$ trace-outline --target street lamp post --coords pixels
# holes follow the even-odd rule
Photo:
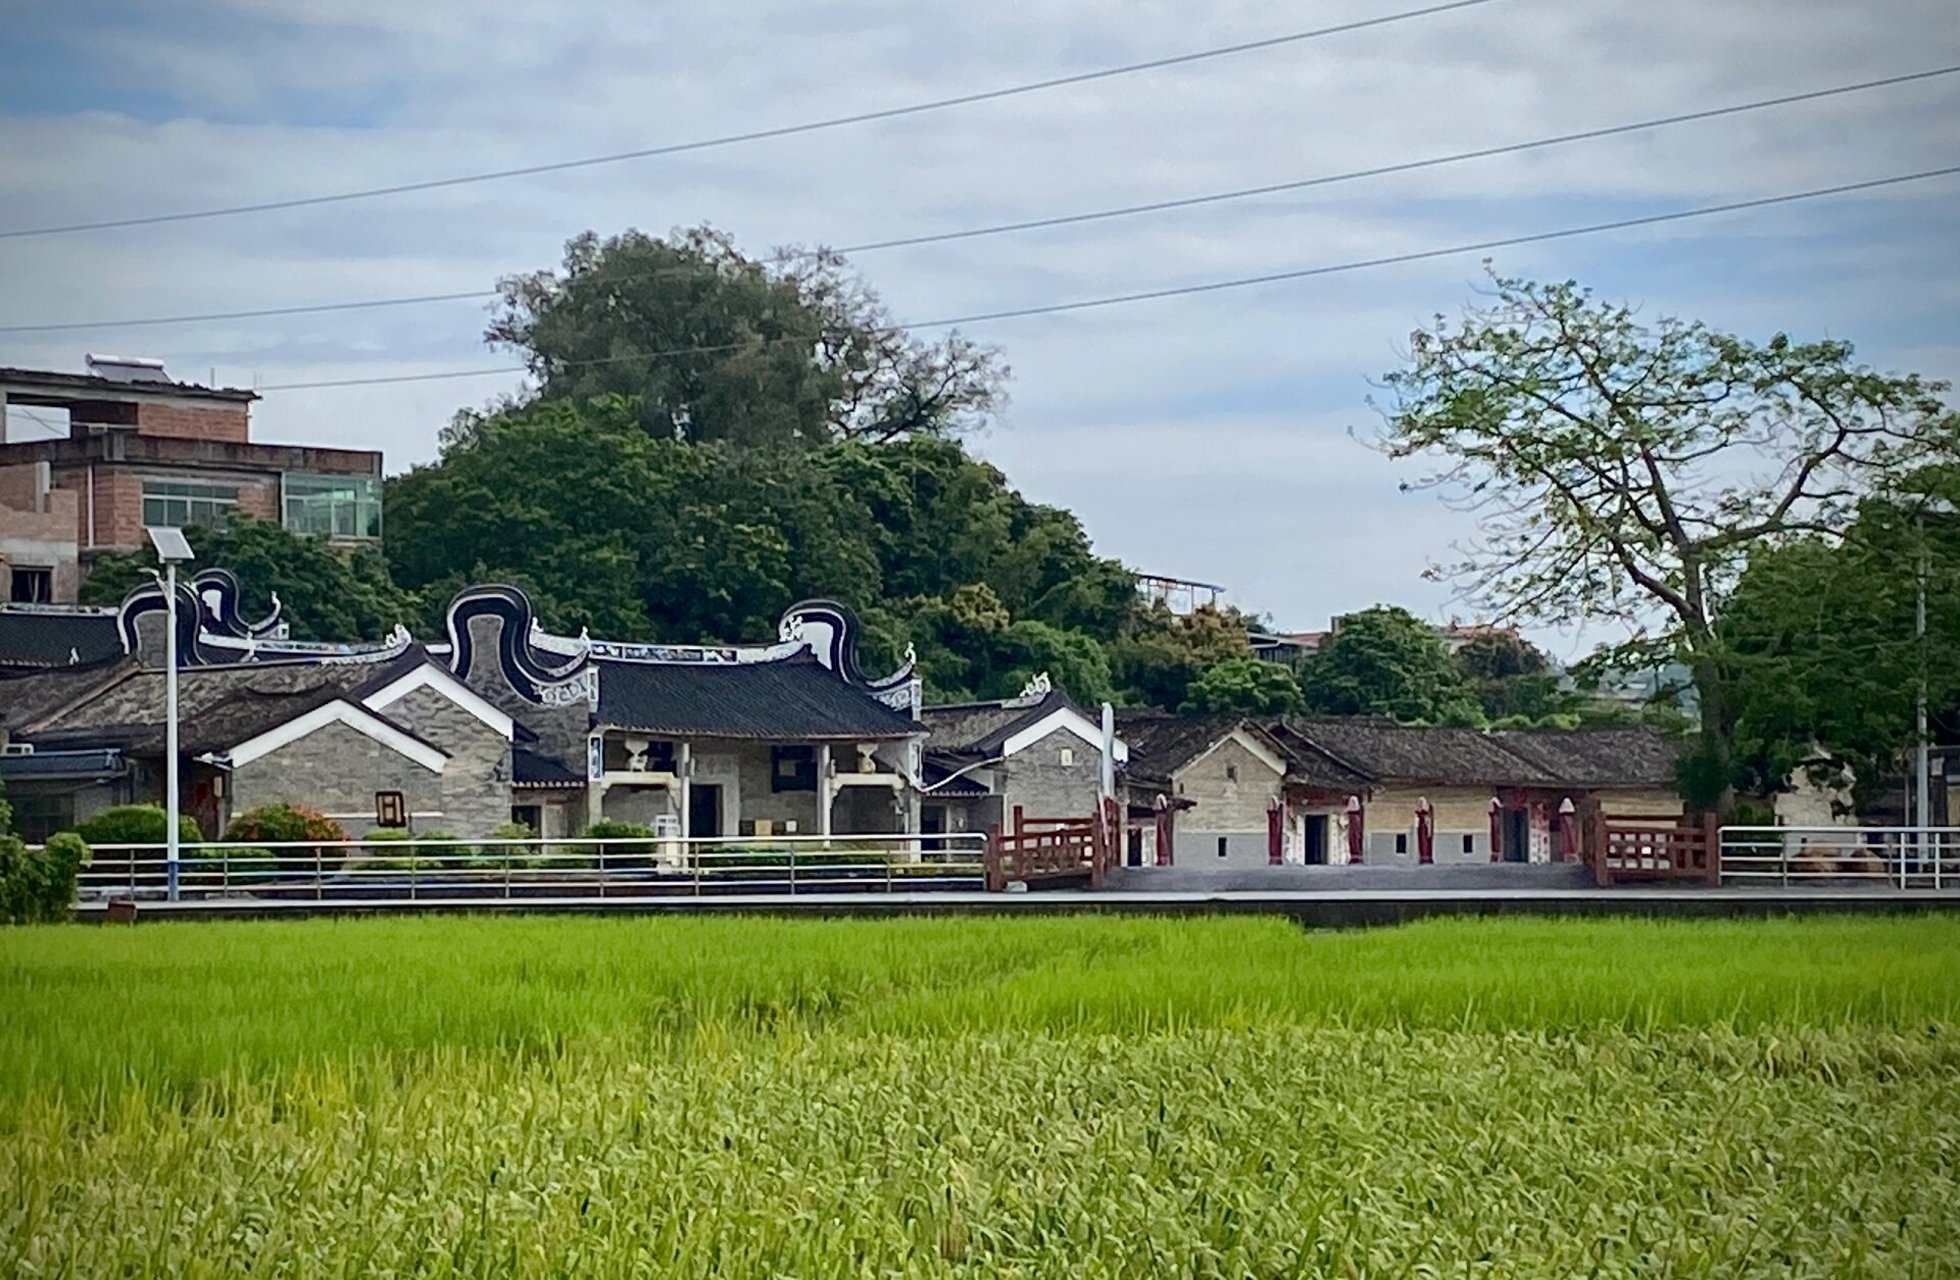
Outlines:
[[[1919,672],[1916,702],[1916,816],[1917,860],[1923,865],[1928,856],[1931,823],[1930,804],[1930,749],[1928,727],[1928,688],[1926,647],[1928,558],[1923,513],[1918,518],[1918,555],[1916,593],[1916,636]],[[1934,853],[1934,882],[1937,889],[1939,875],[1938,856]]]
[[[165,675],[166,697],[166,868],[168,901],[177,901],[180,895],[180,816],[178,684],[177,566],[192,559],[191,549],[181,528],[153,527],[146,532],[165,571],[159,578],[166,600]]]

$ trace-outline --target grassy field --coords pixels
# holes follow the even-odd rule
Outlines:
[[[1439,922],[1371,932],[1314,933],[1255,919],[850,922],[497,918],[0,930],[0,1275],[919,1275],[1138,1276],[1960,1275],[1960,921],[1942,918],[1785,922]]]

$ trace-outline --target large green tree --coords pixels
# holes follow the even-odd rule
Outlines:
[[[1517,631],[1505,628],[1492,628],[1472,636],[1454,654],[1455,662],[1488,720],[1508,723],[1555,723],[1578,714],[1578,698],[1566,689],[1546,654]]]
[[[512,580],[531,591],[542,618],[555,628],[620,638],[738,641],[768,634],[783,610],[800,597],[829,594],[861,608],[881,599],[880,575],[867,508],[801,452],[655,439],[640,428],[639,406],[623,396],[578,403],[546,401],[492,415],[446,449],[441,459],[394,479],[388,487],[389,558],[398,581],[437,596],[465,581]]]
[[[1946,496],[1936,492],[1867,502],[1842,539],[1804,538],[1753,553],[1718,625],[1734,693],[1737,779],[1755,791],[1774,791],[1801,767],[1851,784],[1860,803],[1873,800],[1875,789],[1904,767],[1916,739],[1916,703],[1923,687],[1935,731],[1960,728],[1960,523]],[[1925,635],[1920,637],[1916,614],[1921,582],[1927,606]]]
[[[486,340],[524,353],[543,400],[576,402],[604,395],[631,396],[643,427],[658,439],[747,445],[820,444],[842,439],[877,441],[956,431],[982,423],[1003,401],[1007,371],[998,354],[954,332],[930,342],[897,326],[876,293],[832,252],[787,250],[763,261],[747,257],[723,234],[702,226],[661,239],[631,230],[606,239],[588,231],[567,244],[562,267],[504,279]],[[466,414],[451,431],[466,436],[481,419]]]
[[[196,557],[191,570],[220,566],[233,572],[239,580],[247,615],[269,606],[274,592],[281,598],[283,616],[296,639],[348,642],[380,638],[399,624],[415,625],[421,613],[421,599],[393,581],[378,549],[366,544],[334,544],[324,537],[295,534],[274,523],[235,513],[224,528],[194,528],[188,535]],[[116,604],[134,587],[149,583],[157,562],[152,549],[104,556],[96,564],[80,593],[84,603]]]
[[[1343,617],[1307,664],[1301,685],[1308,710],[1323,714],[1389,716],[1403,722],[1437,724],[1478,724],[1482,719],[1473,691],[1434,629],[1407,611],[1393,606],[1379,606]]]
[[[1192,714],[1237,714],[1267,716],[1288,714],[1303,710],[1304,704],[1300,684],[1293,672],[1285,666],[1251,657],[1235,657],[1212,666],[1190,684],[1186,698],[1180,709]]]
[[[1248,620],[1235,610],[1205,607],[1177,615],[1160,601],[1133,610],[1109,647],[1112,673],[1126,706],[1177,708],[1186,702],[1192,684],[1212,668],[1232,660],[1251,658]]]
[[[1882,492],[1922,466],[1951,459],[1960,440],[1960,420],[1940,398],[1946,386],[1912,375],[1882,374],[1856,362],[1849,342],[1799,342],[1779,333],[1761,344],[1665,315],[1650,321],[1576,286],[1495,278],[1493,295],[1458,319],[1412,334],[1408,365],[1387,375],[1383,446],[1389,455],[1426,464],[1406,488],[1439,492],[1479,519],[1483,536],[1458,563],[1438,567],[1486,617],[1558,625],[1587,620],[1645,620],[1641,657],[1675,656],[1692,670],[1700,709],[1703,776],[1721,776],[1731,756],[1737,714],[1717,622],[1750,553],[1801,534],[1836,540],[1867,493]]]

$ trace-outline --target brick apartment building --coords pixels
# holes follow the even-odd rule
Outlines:
[[[255,443],[251,439],[250,409],[256,392],[172,381],[160,362],[90,355],[86,374],[0,367],[0,604],[71,603],[98,555],[141,549],[146,525],[221,526],[236,511],[279,522],[292,531],[352,541],[380,538],[382,459],[380,452]],[[36,422],[6,424],[10,407]],[[48,426],[65,429],[65,436],[44,438]]]

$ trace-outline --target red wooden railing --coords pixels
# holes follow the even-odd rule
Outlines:
[[[1105,802],[1102,813],[1086,817],[1028,818],[1020,805],[1013,810],[1011,827],[1004,830],[997,824],[989,830],[986,857],[986,881],[989,891],[1002,891],[1012,882],[1028,883],[1079,882],[1101,889],[1106,869],[1117,864],[1123,827],[1113,801]]]
[[[1719,822],[1713,815],[1678,819],[1614,816],[1596,812],[1589,817],[1585,854],[1599,885],[1646,881],[1694,881],[1717,885],[1721,883]]]

